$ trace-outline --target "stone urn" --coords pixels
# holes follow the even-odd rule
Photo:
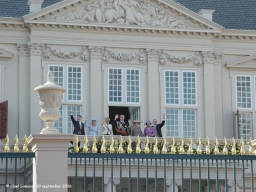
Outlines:
[[[56,121],[60,118],[61,114],[60,115],[59,109],[62,103],[62,94],[66,92],[64,88],[53,83],[53,76],[51,71],[49,71],[47,76],[48,82],[43,85],[38,86],[33,90],[38,93],[39,93],[39,103],[41,108],[41,112],[39,114],[40,117],[44,122],[45,120],[46,128],[43,128],[40,134],[60,134],[59,130],[55,128],[54,127],[55,121]]]

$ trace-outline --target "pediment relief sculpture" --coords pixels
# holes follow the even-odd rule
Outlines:
[[[60,22],[85,23],[110,24],[119,25],[129,25],[146,26],[168,28],[194,28],[187,23],[180,19],[176,16],[172,15],[164,10],[152,5],[145,0],[98,0],[86,5],[80,6],[80,7],[61,15],[53,17],[50,21]]]

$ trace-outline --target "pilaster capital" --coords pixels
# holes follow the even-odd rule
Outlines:
[[[223,55],[219,53],[208,51],[206,52],[202,52],[202,55],[204,60],[204,64],[213,63],[217,64],[221,64],[221,62]]]
[[[228,186],[231,187],[234,185],[234,180],[228,180]]]
[[[43,44],[33,43],[28,43],[28,47],[30,50],[30,55],[41,55],[42,49],[44,46]]]
[[[116,185],[120,184],[120,178],[113,178],[113,184]]]
[[[173,184],[179,186],[181,186],[181,180],[175,180],[174,183],[172,179],[167,179],[166,182],[167,187],[168,186],[172,186]]]
[[[30,47],[29,49],[28,44],[17,44],[17,48],[20,56],[29,56],[30,52]]]
[[[101,58],[102,53],[103,49],[103,47],[89,46],[90,59],[91,58],[99,58],[97,59]]]
[[[158,56],[161,54],[161,50],[157,49],[146,49],[146,53],[148,56],[148,60],[158,60]]]
[[[108,183],[112,180],[109,178],[104,178],[104,183],[105,185],[110,184]]]

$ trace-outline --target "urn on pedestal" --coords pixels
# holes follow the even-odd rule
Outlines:
[[[53,76],[51,71],[49,71],[47,76],[48,82],[43,85],[38,86],[33,90],[38,93],[39,93],[39,103],[41,108],[41,112],[39,114],[40,118],[44,121],[45,121],[46,126],[47,127],[42,129],[41,134],[60,134],[59,130],[55,128],[54,127],[55,121],[56,121],[60,118],[61,114],[60,115],[59,109],[62,103],[62,94],[66,92],[64,88],[53,83]]]

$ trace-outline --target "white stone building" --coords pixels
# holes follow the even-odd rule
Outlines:
[[[143,0],[139,1],[133,0],[114,1],[82,0],[48,1],[29,0],[17,3],[20,11],[18,18],[12,18],[6,17],[10,4],[6,5],[5,14],[0,20],[0,102],[8,100],[8,133],[11,139],[17,133],[22,138],[24,134],[39,133],[44,124],[38,115],[40,108],[38,104],[38,95],[33,92],[34,88],[46,81],[46,75],[49,70],[53,71],[56,83],[67,89],[63,97],[62,116],[55,126],[63,133],[73,133],[68,111],[71,105],[76,114],[80,114],[84,117],[98,117],[102,121],[105,116],[109,116],[113,120],[115,113],[126,113],[126,119],[141,119],[143,123],[148,119],[157,118],[160,122],[162,113],[166,113],[166,124],[162,131],[165,136],[188,137],[214,138],[233,137],[255,138],[256,111],[256,82],[255,43],[256,31],[243,29],[227,29],[211,20],[215,10],[202,9],[198,14],[171,0],[163,0],[153,1]],[[238,129],[236,114],[238,108],[240,115],[240,129]],[[26,13],[30,7],[30,14]]]

